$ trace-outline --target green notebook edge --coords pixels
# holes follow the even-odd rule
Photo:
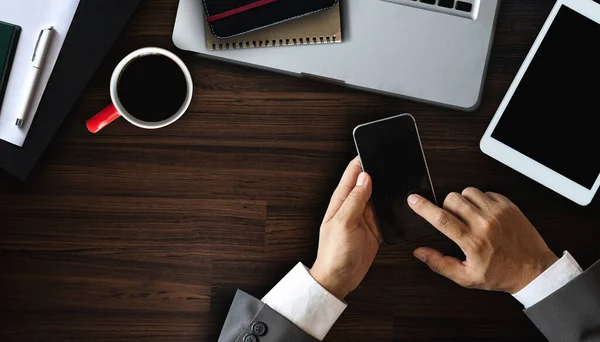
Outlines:
[[[0,65],[0,108],[1,110],[4,97],[11,71],[21,31],[21,27],[20,26],[0,21],[0,35],[5,34],[2,31],[6,29],[11,31],[6,36],[9,38],[5,40],[0,36],[0,44],[1,44],[8,47],[6,52],[0,51],[5,57],[5,62]],[[8,43],[5,45],[4,42]]]

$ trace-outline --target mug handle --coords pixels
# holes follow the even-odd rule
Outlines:
[[[88,130],[92,133],[96,133],[121,116],[121,115],[113,104],[111,104],[91,118],[87,120],[86,125]]]

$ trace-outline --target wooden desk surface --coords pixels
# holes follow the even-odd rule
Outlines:
[[[405,112],[413,113],[418,121],[434,182],[440,196],[471,185],[507,194],[530,218],[556,253],[568,249],[585,268],[600,258],[600,202],[583,209],[480,153],[478,142],[551,8],[554,1],[504,0],[481,108],[471,114],[198,58],[179,51],[193,73],[196,89],[191,110],[180,122],[160,131],[144,131],[119,120],[95,137],[86,132],[84,121],[109,102],[108,83],[112,70],[119,60],[134,49],[153,45],[175,50],[170,38],[178,1],[174,0],[146,0],[92,81],[29,180],[23,184],[3,174],[0,180],[0,341],[216,341],[235,289],[240,288],[260,297],[300,260],[310,267],[316,254],[319,225],[331,194],[347,162],[356,154],[350,134],[356,124]],[[415,242],[399,247],[383,247],[363,285],[346,299],[351,304],[326,339],[332,341],[541,341],[545,340],[522,313],[520,304],[506,294],[465,290],[436,275],[412,257]],[[446,239],[430,237],[427,244],[455,254],[456,248]]]

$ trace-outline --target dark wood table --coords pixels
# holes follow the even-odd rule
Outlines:
[[[143,3],[29,179],[23,183],[3,174],[0,179],[0,341],[215,341],[237,287],[260,297],[300,260],[310,267],[316,254],[319,225],[330,196],[346,164],[355,154],[350,131],[359,123],[410,111],[417,119],[435,185],[440,196],[472,185],[506,194],[524,210],[556,253],[569,250],[585,268],[600,258],[600,203],[582,208],[481,154],[477,144],[554,2],[548,1],[508,0],[503,1],[482,107],[472,114],[207,60],[179,51],[193,73],[196,89],[190,112],[178,123],[160,131],[144,131],[120,120],[94,137],[85,130],[85,120],[109,102],[108,85],[111,72],[121,58],[136,48],[153,45],[175,50],[170,38],[177,7],[177,0],[148,0]],[[416,242],[397,247],[382,247],[373,267],[358,290],[347,298],[350,305],[328,336],[327,341],[544,341],[542,336],[521,311],[521,305],[507,294],[465,290],[433,273],[411,255]],[[424,243],[457,254],[456,246],[444,238],[431,238]]]

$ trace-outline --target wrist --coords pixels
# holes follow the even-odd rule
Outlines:
[[[312,277],[326,290],[338,299],[343,301],[349,292],[345,289],[343,284],[338,281],[336,281],[334,277],[326,273],[321,271],[320,268],[313,266],[309,272]]]
[[[536,279],[555,263],[560,259],[555,255],[551,250],[542,255],[536,264],[532,266],[526,270],[525,275],[522,280],[519,284],[509,291],[512,295],[513,294],[517,293],[527,286]]]

